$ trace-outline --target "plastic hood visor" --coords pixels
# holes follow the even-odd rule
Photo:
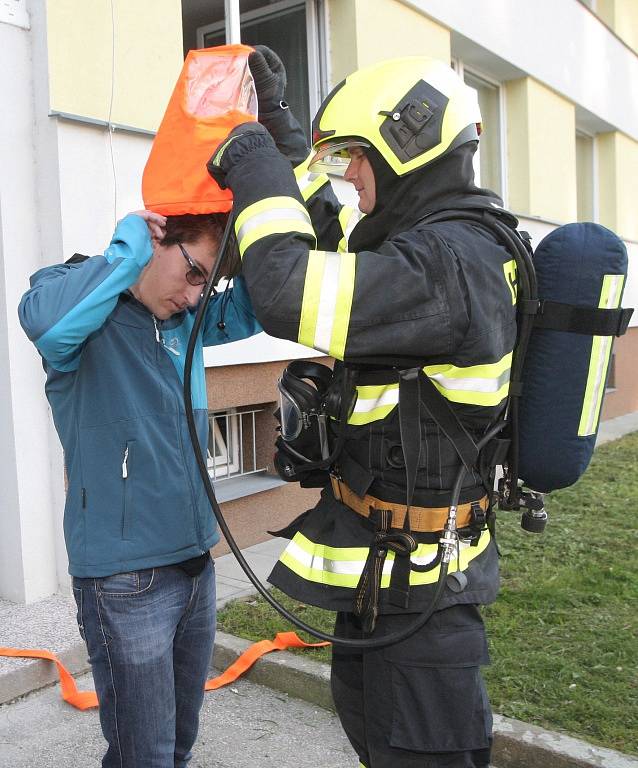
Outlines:
[[[248,56],[254,49],[243,45],[229,45],[189,52],[157,133],[143,174],[142,187],[143,200],[146,208],[164,215],[199,214],[230,211],[232,204],[231,190],[222,190],[207,173],[206,164],[216,148],[236,125],[257,119],[257,101],[255,89],[248,65]]]

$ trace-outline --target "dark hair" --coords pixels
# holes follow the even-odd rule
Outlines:
[[[207,214],[186,214],[174,216],[167,216],[166,223],[166,233],[160,244],[170,246],[179,243],[196,243],[205,237],[219,245],[228,220],[229,213],[209,213]],[[235,237],[231,236],[228,243],[219,276],[232,277],[240,272],[241,263]]]

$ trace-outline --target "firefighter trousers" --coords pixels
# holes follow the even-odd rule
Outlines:
[[[334,647],[331,676],[332,694],[341,723],[364,768],[488,768],[490,760],[492,716],[479,666],[489,663],[485,631],[479,609],[473,605],[456,605],[434,613],[423,628],[403,642],[378,650],[360,651]],[[416,614],[380,615],[374,636],[392,633],[415,621]],[[344,637],[363,637],[356,617],[349,613],[337,613],[335,634]]]

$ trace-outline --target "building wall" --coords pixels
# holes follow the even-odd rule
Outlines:
[[[638,51],[638,4],[633,0],[597,0],[596,8],[596,12],[605,23],[631,48],[635,51]]]
[[[603,133],[598,136],[599,200],[600,222],[627,239],[638,241],[638,215],[636,203],[636,179],[638,179],[638,142],[617,131]]]
[[[638,82],[638,57],[578,0],[537,0],[533,2],[513,2],[509,0],[491,0],[480,4],[480,12],[467,13],[467,0],[401,0],[401,4],[411,7],[450,30],[453,55],[460,56],[477,68],[502,81],[528,76],[545,85],[579,107],[579,112],[599,131],[613,127],[638,140],[638,99],[628,96],[636,92],[632,84]]]
[[[319,498],[319,489],[303,489],[296,482],[274,489],[265,491],[221,504],[221,508],[230,530],[241,549],[272,538],[267,531],[277,531],[285,527],[299,515],[315,506]],[[214,557],[221,556],[230,550],[223,536],[220,542],[211,550]]]
[[[328,6],[330,41],[329,45],[331,84],[335,85],[354,70],[392,57],[416,55],[426,55],[446,61],[450,61],[450,36],[448,30],[407,6],[391,0],[330,0]]]
[[[47,168],[48,137],[42,118],[44,92],[33,76],[33,67],[41,64],[41,52],[45,39],[41,14],[32,14],[28,28],[0,22],[0,91],[8,107],[0,113],[0,349],[3,363],[0,367],[0,494],[0,596],[19,602],[30,601],[49,594],[57,588],[54,528],[53,474],[56,469],[49,457],[49,412],[42,394],[42,369],[19,325],[16,310],[21,295],[27,286],[27,276],[38,268],[43,234],[49,225],[48,213],[39,211],[39,202],[47,187],[38,174],[38,159]]]
[[[576,195],[576,155],[574,106],[565,99],[531,78],[527,77],[506,82],[507,116],[507,170],[509,197],[508,204],[515,212],[560,222],[568,222],[576,219],[577,200]]]
[[[51,102],[51,110],[152,131],[157,129],[183,61],[181,33],[181,1],[175,0],[102,0],[46,0]]]
[[[601,416],[603,420],[638,411],[638,389],[635,385],[637,371],[635,366],[638,359],[638,328],[630,328],[627,334],[615,340],[614,347],[615,360],[614,365],[614,388],[607,391]]]

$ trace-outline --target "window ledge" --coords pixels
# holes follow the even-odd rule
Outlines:
[[[213,481],[216,497],[219,503],[223,503],[279,487],[287,483],[277,476],[262,472]]]

